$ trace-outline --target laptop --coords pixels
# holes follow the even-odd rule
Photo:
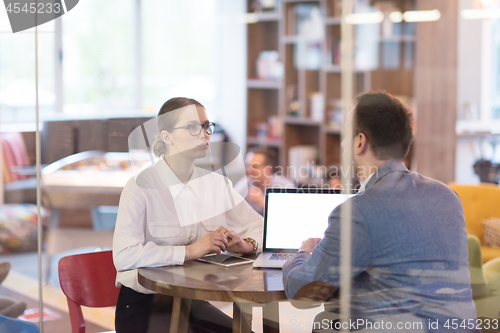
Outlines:
[[[336,190],[311,188],[307,189],[299,188],[270,188],[266,190],[265,201],[263,247],[263,251],[253,264],[254,267],[271,268],[282,268],[287,259],[293,255],[301,245],[303,241],[309,238],[323,238],[328,224],[328,218],[330,214],[337,206],[353,196],[352,194],[341,194]]]

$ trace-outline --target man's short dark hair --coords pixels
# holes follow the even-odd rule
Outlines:
[[[355,110],[355,134],[364,133],[376,158],[380,160],[385,160],[394,159],[403,160],[408,152],[411,143],[413,138],[412,129],[412,115],[408,110],[398,99],[387,93],[383,92],[372,92],[358,96],[358,103]]]
[[[265,158],[264,163],[266,166],[270,166],[274,169],[277,165],[277,160],[276,151],[272,149],[265,146],[253,146],[255,147],[251,147],[248,151],[248,153],[259,154],[263,155]]]

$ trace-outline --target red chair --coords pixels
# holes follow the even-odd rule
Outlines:
[[[63,257],[59,262],[58,268],[61,287],[67,299],[72,329],[72,333],[85,333],[85,323],[82,311],[81,306],[92,307],[101,307],[116,306],[120,288],[115,287],[116,271],[113,262],[112,255],[112,251],[104,251],[100,252],[88,253]]]

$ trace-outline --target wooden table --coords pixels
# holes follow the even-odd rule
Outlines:
[[[130,158],[128,153],[108,153],[100,151],[88,151],[69,156],[53,163],[43,169],[42,174],[42,178],[44,197],[44,206],[48,207],[52,209],[69,208],[75,209],[90,208],[98,206],[117,206],[119,202],[119,198],[124,186],[135,175],[132,169],[129,165]],[[104,164],[109,163],[116,166],[105,168],[102,170],[98,169],[104,167],[91,163]],[[122,170],[120,165],[123,161],[126,165]],[[57,227],[57,221],[53,223]],[[66,171],[65,168],[71,168]]]
[[[199,300],[233,302],[233,332],[244,333],[251,332],[252,310],[254,306],[263,307],[263,333],[279,332],[279,306],[278,302],[287,300],[283,287],[281,270],[263,269],[253,269],[252,265],[244,265],[227,268],[197,261],[190,261],[181,266],[168,266],[152,268],[142,268],[138,270],[138,282],[146,288],[156,292],[174,297],[170,332],[187,332],[191,300]]]

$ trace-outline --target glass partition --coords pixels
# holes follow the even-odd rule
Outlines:
[[[378,59],[369,70],[369,84],[354,93],[358,98],[348,97],[355,107],[352,113],[354,125],[345,120],[344,134],[354,139],[354,144],[343,147],[344,151],[353,147],[353,162],[344,160],[343,166],[354,166],[362,186],[352,203],[351,215],[340,221],[340,243],[351,243],[341,248],[339,273],[331,266],[332,282],[340,274],[340,310],[336,308],[337,301],[333,301],[320,318],[341,319],[333,324],[347,332],[353,326],[369,331],[410,330],[423,331],[488,330],[498,326],[498,307],[490,307],[496,300],[496,294],[482,289],[497,285],[493,255],[488,247],[491,227],[495,220],[493,211],[477,215],[472,212],[485,203],[485,182],[497,184],[495,118],[497,50],[496,31],[498,3],[494,1],[385,1],[342,1],[342,29],[352,23],[352,55],[342,39],[341,75],[359,79],[350,69],[359,70],[358,60],[371,53],[366,48],[358,47],[358,40],[379,39],[369,59]],[[404,133],[412,131],[413,139],[406,155],[397,153],[409,141]],[[330,218],[330,232],[336,231],[337,216],[333,213]],[[342,90],[350,91],[353,84],[343,77]],[[325,239],[337,240],[326,229]],[[362,169],[375,165],[375,172]],[[469,197],[473,192],[478,196],[474,202]],[[350,262],[350,267],[342,266],[342,260]],[[344,117],[351,108],[343,107]],[[350,236],[344,233],[343,228],[352,231]],[[350,287],[349,292],[342,293],[344,286]],[[362,26],[372,26],[370,33]],[[378,37],[371,36],[374,30],[378,32]]]
[[[312,331],[439,331],[499,330],[499,298],[499,185],[500,2],[496,0],[295,0],[187,1],[183,3],[140,0],[102,2],[87,0],[77,4],[61,18],[18,33],[11,33],[7,11],[0,10],[0,139],[2,187],[0,213],[0,315],[4,303],[11,307],[11,316],[43,325],[44,332],[58,332],[60,327],[70,328],[70,317],[58,274],[61,257],[114,250],[120,280],[136,291],[149,292],[137,279],[138,268],[161,266],[174,282],[187,281],[226,293],[212,305],[259,333],[263,331],[261,323],[285,332]],[[192,246],[208,233],[229,232],[232,225],[246,239],[230,249],[242,252],[277,250],[276,257],[290,257],[283,269],[260,267],[244,266],[221,268],[209,265],[189,276],[195,257]],[[88,333],[115,329],[115,307],[84,310]],[[273,301],[259,309],[247,303],[261,288]],[[37,198],[36,161],[40,164],[41,189]],[[41,234],[37,231],[37,199],[40,204]],[[40,267],[37,250],[38,236],[43,240]],[[227,234],[224,239],[230,242],[239,237]],[[161,249],[163,257],[149,247]]]

